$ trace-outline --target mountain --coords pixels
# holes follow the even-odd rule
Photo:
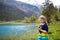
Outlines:
[[[36,6],[25,3],[16,1],[14,0],[2,0],[4,1],[0,0],[0,20],[7,20],[5,21],[14,20],[20,20],[24,18],[25,17],[29,17],[34,14],[35,15],[39,15],[40,13],[40,9],[37,7]]]
[[[59,10],[60,10],[60,5],[56,5],[55,7]]]

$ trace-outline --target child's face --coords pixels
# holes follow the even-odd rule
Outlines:
[[[43,23],[46,21],[44,19],[40,19],[40,22]]]

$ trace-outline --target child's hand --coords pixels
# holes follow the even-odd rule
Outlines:
[[[39,31],[41,29],[39,25],[37,28]]]

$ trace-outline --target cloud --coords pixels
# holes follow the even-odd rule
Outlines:
[[[38,4],[42,5],[43,2],[45,2],[45,0],[17,0],[15,1],[20,1],[31,4],[35,5]],[[60,0],[49,0],[52,1],[54,5],[60,5]]]
[[[17,0],[15,1],[20,1],[24,2],[35,5],[36,4],[41,4],[46,0]]]
[[[50,0],[52,1],[54,5],[60,5],[60,0]]]

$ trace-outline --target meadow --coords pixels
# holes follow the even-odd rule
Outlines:
[[[2,38],[0,36],[0,40],[37,40],[38,32],[37,28],[36,28],[34,29],[33,29],[21,35],[22,34],[19,34],[15,36],[6,37]],[[49,35],[49,40],[60,40],[60,23],[53,23],[55,24],[50,24],[49,27],[49,34],[48,37]]]

